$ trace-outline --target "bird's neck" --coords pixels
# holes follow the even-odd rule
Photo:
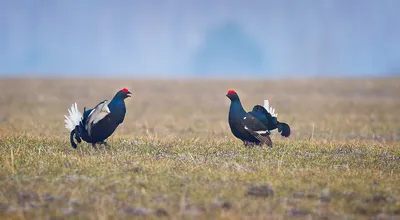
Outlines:
[[[246,113],[242,106],[242,105],[239,99],[236,99],[231,101],[230,110],[229,114],[236,115],[242,115]]]
[[[124,99],[118,97],[114,97],[111,101],[108,106],[111,112],[111,113],[117,108],[121,108],[121,106],[124,110],[125,108],[125,104]]]

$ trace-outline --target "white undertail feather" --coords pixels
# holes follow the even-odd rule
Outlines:
[[[269,101],[268,100],[264,100],[264,108],[272,115],[270,116],[277,117],[278,115],[279,114],[275,113],[275,109],[273,108],[271,108],[273,107],[269,105]]]
[[[79,124],[83,117],[81,112],[79,112],[78,108],[76,103],[74,104],[72,104],[71,109],[68,109],[69,115],[70,116],[65,115],[65,128],[67,128],[70,132],[75,129],[76,125],[80,125]]]

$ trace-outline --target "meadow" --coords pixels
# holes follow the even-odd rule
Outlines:
[[[0,79],[0,219],[130,219],[134,218],[153,219],[159,218],[168,219],[400,219],[400,78],[376,78],[372,79],[304,79],[288,80],[149,80],[71,79]],[[109,148],[96,150],[86,143],[73,150],[69,143],[69,133],[64,127],[64,116],[72,103],[77,102],[80,110],[84,107],[92,107],[104,99],[110,100],[118,90],[125,86],[134,93],[127,101],[127,114],[124,122],[108,140]],[[278,119],[289,124],[293,134],[287,139],[276,133],[272,135],[273,148],[263,147],[246,148],[231,134],[227,120],[230,101],[224,96],[229,89],[236,89],[244,106],[249,112],[255,104],[261,104],[267,98],[278,113]]]

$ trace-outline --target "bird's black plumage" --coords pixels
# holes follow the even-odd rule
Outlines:
[[[261,121],[267,126],[269,132],[270,131],[277,129],[279,133],[280,132],[282,136],[287,137],[291,136],[290,135],[290,128],[288,124],[282,122],[278,122],[277,117],[271,115],[264,107],[260,105],[256,105],[251,112],[249,112],[251,115],[257,118]]]
[[[282,135],[286,137],[290,136],[290,127],[286,123],[282,123],[278,122],[277,118],[273,116],[262,106],[256,105],[251,112],[246,112],[243,108],[239,97],[237,93],[233,90],[229,90],[227,96],[231,101],[228,119],[229,124],[232,132],[234,136],[243,141],[245,145],[250,144],[258,144],[256,145],[265,144],[272,147],[272,142],[269,135],[271,131],[277,128]]]
[[[100,102],[94,109],[85,110],[81,119],[78,124],[76,124],[74,129],[70,132],[70,141],[72,146],[76,148],[77,146],[73,139],[75,138],[79,144],[81,139],[93,145],[94,148],[97,143],[106,144],[105,141],[116,129],[124,120],[126,112],[126,108],[124,100],[125,98],[130,97],[131,92],[125,88],[119,91],[118,91],[109,104],[105,106],[107,100]],[[107,112],[101,112],[102,108]]]

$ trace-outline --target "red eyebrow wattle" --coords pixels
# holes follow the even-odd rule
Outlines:
[[[233,90],[230,90],[229,89],[228,94],[234,94],[237,93]]]

